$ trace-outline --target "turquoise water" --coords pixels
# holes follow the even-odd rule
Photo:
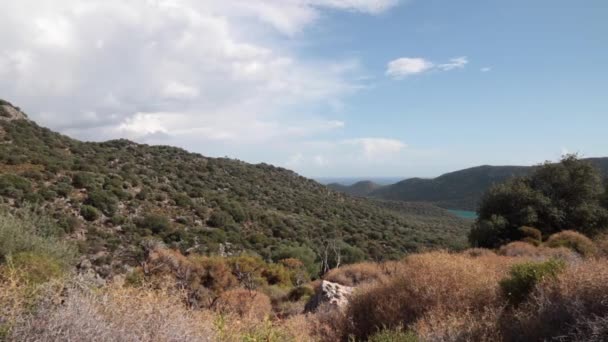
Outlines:
[[[477,213],[473,211],[457,210],[448,210],[448,211],[457,216],[466,219],[470,219],[472,220],[477,219]]]

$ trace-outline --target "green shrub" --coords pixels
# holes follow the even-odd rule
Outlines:
[[[549,261],[537,263],[533,262],[528,262],[514,265],[511,269],[508,277],[500,282],[500,286],[504,296],[513,304],[518,304],[526,300],[528,296],[537,284],[549,277],[555,278],[565,267],[565,262],[556,260],[549,260]]]
[[[94,207],[89,205],[83,205],[81,208],[80,212],[83,218],[88,221],[93,221],[97,220],[100,216],[100,214],[98,210]]]
[[[72,183],[74,187],[79,188],[84,188],[90,190],[96,187],[97,186],[97,182],[95,177],[94,174],[86,172],[79,172],[74,175],[72,179]]]
[[[283,246],[279,247],[272,257],[275,262],[285,259],[289,259],[291,258],[300,260],[303,264],[305,268],[309,275],[313,276],[319,274],[319,265],[316,261],[316,255],[314,251],[310,248],[306,246]]]
[[[71,264],[74,259],[74,249],[67,243],[59,238],[62,233],[62,229],[51,222],[48,218],[35,215],[26,209],[23,209],[16,214],[12,214],[0,211],[0,264],[10,256],[14,256],[22,253],[33,252],[47,257],[64,266]]]
[[[96,191],[90,191],[86,204],[91,205],[100,210],[107,216],[112,216],[116,211],[118,202],[115,196],[105,191],[96,190]]]
[[[22,177],[15,175],[10,174],[0,175],[0,195],[9,197],[17,199],[21,199],[32,191],[32,185],[30,181]]]
[[[154,214],[150,214],[139,220],[137,223],[141,228],[149,229],[152,233],[157,234],[168,231],[171,227],[169,220],[165,216]]]
[[[21,272],[25,280],[33,284],[42,284],[52,279],[61,277],[65,271],[65,265],[61,263],[61,260],[57,260],[54,256],[32,251],[16,253],[12,259],[12,265]]]
[[[220,228],[224,227],[230,222],[231,216],[225,212],[216,209],[211,215],[209,219],[207,220],[207,224],[212,227]]]
[[[588,238],[582,234],[575,231],[566,230],[552,235],[547,239],[546,245],[553,248],[565,247],[571,249],[575,251],[583,256],[591,256],[597,253],[597,249],[593,241]]]

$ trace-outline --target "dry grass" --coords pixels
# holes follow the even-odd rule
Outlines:
[[[347,332],[359,338],[366,338],[383,327],[394,328],[401,326],[408,326],[432,312],[445,312],[462,313],[495,305],[500,301],[498,282],[505,273],[510,262],[496,256],[472,258],[461,255],[442,252],[432,252],[408,257],[403,261],[400,274],[389,281],[380,283],[360,291],[353,299],[347,313],[349,319],[352,323]]]
[[[216,311],[224,314],[233,315],[252,320],[262,321],[262,320],[270,315],[272,311],[271,301],[268,296],[260,292],[243,289],[240,288],[224,292],[219,298],[215,306]]]
[[[215,341],[211,317],[208,312],[188,310],[182,303],[180,299],[169,293],[151,290],[115,287],[110,287],[97,292],[72,288],[67,291],[64,301],[61,305],[46,301],[40,304],[36,314],[25,318],[12,332],[11,339],[17,341],[194,341]]]
[[[411,326],[411,331],[422,341],[428,342],[459,341],[493,342],[502,340],[501,332],[498,325],[499,319],[503,311],[501,307],[495,307],[491,306],[477,311],[453,312],[446,312],[439,309],[433,310],[427,313]]]
[[[541,261],[553,259],[562,260],[569,263],[575,263],[581,260],[580,255],[571,249],[564,247],[549,248],[544,246],[538,246],[522,241],[515,241],[503,246],[498,250],[498,254],[507,257],[514,257],[534,261]]]
[[[323,278],[325,280],[347,286],[355,286],[378,281],[386,277],[386,273],[381,264],[369,262],[364,262],[366,263],[353,264],[330,270]]]

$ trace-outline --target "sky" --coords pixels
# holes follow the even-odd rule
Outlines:
[[[602,0],[123,0],[0,0],[0,97],[19,105],[35,122],[87,142],[126,138],[142,143],[178,146],[210,157],[228,157],[255,163],[264,162],[292,169],[307,177],[429,177],[475,165],[529,165],[560,158],[563,153],[577,153],[587,157],[608,155],[608,2]]]

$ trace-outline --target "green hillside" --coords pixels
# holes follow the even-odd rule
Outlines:
[[[383,186],[370,181],[360,181],[350,185],[345,185],[337,183],[331,183],[327,185],[330,189],[348,194],[350,195],[363,197],[368,195],[373,192],[381,188]]]
[[[99,264],[110,263],[115,266],[137,253],[143,241],[154,238],[185,253],[196,252],[206,254],[253,251],[268,259],[298,246],[313,252],[328,241],[338,241],[344,254],[354,261],[364,258],[382,259],[393,258],[424,247],[463,247],[469,227],[461,222],[437,219],[433,224],[421,224],[417,217],[412,218],[366,199],[356,198],[335,192],[316,182],[302,177],[291,171],[265,164],[253,165],[237,160],[221,158],[209,158],[174,147],[144,145],[125,140],[118,140],[99,143],[83,142],[61,135],[25,119],[15,119],[13,107],[3,104],[2,108],[13,114],[0,119],[0,200],[11,207],[31,206],[51,215],[63,226],[67,236],[78,241],[81,252],[95,256]]]
[[[419,201],[433,203],[443,208],[469,210],[476,210],[482,196],[492,185],[502,183],[514,177],[530,175],[537,167],[513,166],[491,166],[485,165],[445,174],[439,177],[432,179],[413,178],[404,180],[395,184],[383,187],[370,193],[369,196],[382,199],[413,202]],[[584,159],[599,169],[604,176],[608,176],[608,158],[590,158]]]

